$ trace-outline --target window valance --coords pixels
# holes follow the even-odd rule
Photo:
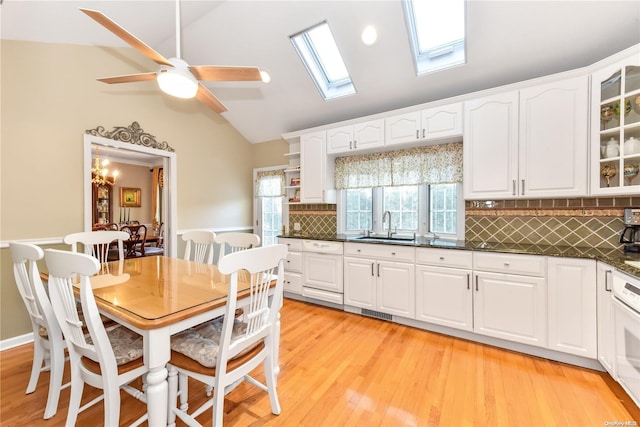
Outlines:
[[[336,158],[335,177],[335,184],[337,189],[350,189],[385,186],[457,183],[462,182],[462,170],[463,158],[462,143],[453,143],[395,151]]]
[[[276,169],[274,170],[258,171],[256,175],[256,197],[280,197],[285,195],[285,184],[284,169]]]

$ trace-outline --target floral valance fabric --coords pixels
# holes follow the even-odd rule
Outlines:
[[[452,143],[388,152],[368,154],[337,158],[335,170],[335,184],[337,189],[350,189],[385,186],[457,183],[462,182],[462,166],[463,158],[462,143]]]
[[[256,196],[261,197],[280,197],[285,195],[285,186],[284,169],[278,169],[276,170],[257,171],[256,188]]]

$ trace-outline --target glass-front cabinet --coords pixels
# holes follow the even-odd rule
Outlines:
[[[113,222],[112,219],[112,187],[109,185],[99,185],[93,184],[93,224],[105,224]]]
[[[640,58],[636,54],[628,59],[594,73],[592,77],[592,150],[591,193],[595,195],[602,194],[636,194],[640,192]]]

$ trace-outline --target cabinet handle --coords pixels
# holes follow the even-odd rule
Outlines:
[[[425,139],[425,130],[423,127],[422,132],[422,138]]]
[[[374,276],[374,263],[372,263],[371,266],[371,275]]]
[[[377,276],[380,277],[380,264],[377,264]]]
[[[611,274],[612,272],[612,270],[606,270],[605,273],[605,291],[610,292],[612,291],[611,287],[609,285],[608,274]]]
[[[354,140],[353,143],[353,148],[356,149],[357,147],[357,140]]]
[[[516,194],[516,180],[512,180],[512,195],[515,196]]]
[[[471,274],[467,273],[467,288],[469,291],[470,287],[470,275]]]
[[[350,141],[349,144],[349,149],[350,149],[354,148],[352,146],[352,141]]]
[[[416,139],[419,139],[419,130],[416,130]]]
[[[475,290],[477,291],[479,290],[478,283],[478,277],[476,274],[475,279]]]
[[[525,195],[525,181],[523,178],[521,181],[521,195]]]

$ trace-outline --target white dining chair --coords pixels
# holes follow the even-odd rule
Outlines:
[[[186,245],[184,255],[184,259],[187,260],[210,264],[213,264],[215,233],[210,231],[201,231],[197,230],[184,233],[181,238],[186,242]]]
[[[168,365],[169,399],[169,424],[174,424],[176,415],[189,426],[201,425],[194,418],[213,406],[213,426],[222,427],[224,396],[244,380],[268,392],[272,413],[278,415],[281,410],[276,388],[277,341],[279,337],[278,319],[283,293],[284,261],[288,251],[286,245],[272,245],[229,254],[222,259],[218,268],[221,273],[230,275],[229,294],[224,316],[216,320],[174,335],[171,341],[171,358]],[[188,380],[189,376],[213,388],[213,398],[191,413],[187,413]],[[245,315],[242,320],[235,318],[239,276],[245,281],[250,281],[249,301],[243,305]],[[248,375],[261,364],[264,368],[266,386]],[[274,280],[273,295],[269,295]],[[180,406],[176,405],[179,396]]]
[[[97,231],[72,233],[63,238],[64,243],[71,245],[71,250],[78,253],[78,243],[83,244],[85,254],[91,255],[98,259],[99,263],[104,263],[113,259],[109,259],[111,244],[117,242],[117,259],[112,260],[124,260],[124,246],[123,241],[128,240],[130,236],[127,232],[123,231],[103,230]]]
[[[219,264],[220,260],[227,254],[236,252],[242,250],[258,247],[260,244],[260,236],[251,233],[233,232],[226,233],[218,234],[215,237],[215,242],[220,245],[216,264]]]
[[[120,411],[120,388],[146,404],[146,395],[128,384],[148,372],[143,362],[143,337],[122,326],[107,331],[101,320],[91,286],[90,277],[100,270],[100,264],[95,257],[85,254],[49,249],[43,252],[49,273],[49,288],[52,307],[68,346],[71,371],[71,394],[66,422],[67,426],[75,425],[77,417],[80,412],[104,398],[104,426],[118,426]],[[84,405],[80,406],[85,383],[102,390],[103,394]],[[74,277],[79,277],[80,298],[84,321],[77,309],[74,291]],[[138,425],[148,418],[146,413],[131,425]],[[88,330],[90,340],[85,335],[85,329]]]
[[[30,318],[33,332],[34,346],[33,360],[30,378],[26,391],[27,395],[35,391],[41,371],[50,371],[48,396],[43,418],[48,419],[54,416],[57,412],[60,390],[66,387],[70,384],[62,385],[65,359],[65,344],[61,330],[56,319],[48,296],[41,279],[36,261],[43,259],[43,252],[40,247],[30,244],[14,242],[10,242],[9,246],[12,259],[15,281]]]

